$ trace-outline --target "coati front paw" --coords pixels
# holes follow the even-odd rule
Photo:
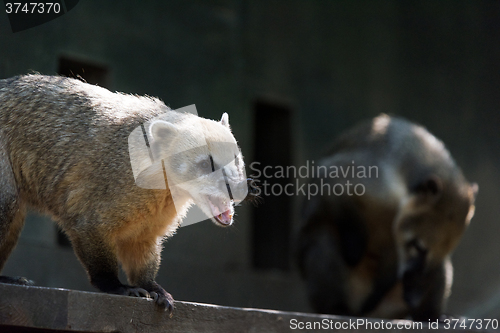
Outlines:
[[[171,314],[174,308],[174,301],[172,296],[161,287],[162,286],[157,285],[154,289],[149,292],[150,295],[153,299],[156,305],[163,309]]]
[[[139,297],[144,297],[149,298],[151,297],[149,293],[145,289],[136,287],[126,287],[126,290],[124,294],[128,296]]]
[[[34,282],[31,280],[26,279],[28,278],[22,277],[16,277],[0,276],[0,283],[15,284],[17,285],[32,286],[34,285]]]
[[[147,290],[137,287],[126,285],[122,285],[120,284],[119,286],[112,288],[98,288],[102,291],[107,293],[126,296],[151,298],[149,297],[151,297]]]

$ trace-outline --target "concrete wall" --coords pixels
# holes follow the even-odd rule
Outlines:
[[[455,282],[448,312],[480,318],[498,317],[500,313],[500,244],[497,240],[500,228],[497,220],[500,204],[499,182],[500,114],[500,95],[497,90],[500,83],[500,3],[492,1],[422,1],[418,2],[380,1],[192,1],[141,1],[122,1],[117,8],[110,3],[82,1],[69,13],[47,24],[14,34],[10,32],[6,15],[0,15],[0,79],[35,70],[45,74],[56,74],[58,57],[62,55],[104,64],[109,68],[111,90],[159,96],[173,109],[195,103],[201,116],[216,119],[224,112],[230,113],[230,122],[248,163],[252,161],[254,136],[252,106],[256,99],[286,105],[292,110],[294,161],[298,166],[307,159],[318,158],[335,136],[358,121],[385,112],[404,116],[422,124],[444,141],[469,180],[478,182],[480,188],[475,218],[454,256]],[[255,270],[252,266],[252,223],[258,223],[258,209],[252,222],[249,205],[239,208],[235,227],[223,230],[205,222],[183,228],[166,244],[158,280],[176,299],[224,304],[301,311],[309,310],[302,285],[295,271]],[[72,251],[56,245],[55,230],[45,218],[33,217],[28,221],[20,243],[4,270],[3,274],[28,276],[44,286],[92,290]]]

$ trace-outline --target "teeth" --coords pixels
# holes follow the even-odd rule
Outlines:
[[[233,216],[232,209],[227,200],[221,200],[219,205],[218,205],[214,204],[209,198],[208,202],[210,206],[213,215],[212,216],[220,222],[225,225],[231,223]],[[220,204],[223,204],[221,208]]]

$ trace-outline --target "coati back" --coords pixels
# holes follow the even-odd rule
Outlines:
[[[101,291],[125,295],[153,297],[158,305],[169,310],[173,309],[173,299],[155,280],[159,265],[163,240],[174,233],[189,207],[195,200],[217,225],[226,226],[233,222],[233,201],[226,200],[220,184],[247,187],[242,157],[229,127],[227,114],[218,122],[191,115],[178,115],[158,99],[117,93],[73,79],[53,76],[27,75],[0,81],[0,271],[14,247],[23,226],[27,206],[49,215],[56,221],[69,237],[77,256],[87,270],[91,283]],[[158,117],[147,130],[150,140],[164,149],[164,167],[169,173],[169,181],[179,182],[183,179],[196,179],[196,183],[185,188],[174,205],[170,189],[158,190],[141,188],[134,183],[127,140],[134,129]],[[207,164],[223,166],[229,176],[224,179],[215,179]],[[208,148],[203,153],[190,139],[195,135],[203,135]],[[129,285],[122,284],[117,277],[119,262],[127,276]],[[180,147],[186,151],[183,161],[168,152]],[[27,281],[1,276],[0,282],[23,283]],[[217,148],[217,142],[231,143],[222,150]],[[237,161],[231,164],[221,163],[229,160]]]
[[[382,115],[369,122],[362,123],[340,136],[327,157],[319,163],[325,168],[319,177],[311,181],[318,183],[343,184],[348,180],[353,184],[362,184],[365,192],[361,195],[327,195],[314,197],[305,203],[303,212],[304,224],[300,232],[298,244],[298,262],[307,284],[310,301],[317,312],[349,315],[402,318],[409,314],[415,320],[436,319],[441,315],[452,285],[452,268],[450,257],[474,213],[474,201],[477,191],[477,185],[468,183],[443,144],[425,129],[403,119]],[[357,178],[355,173],[348,173],[345,178],[330,178],[327,169],[354,166],[375,167],[370,177]]]

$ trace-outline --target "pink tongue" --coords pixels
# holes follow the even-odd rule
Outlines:
[[[231,211],[230,209],[220,213],[219,207],[215,205],[209,200],[210,205],[212,210],[213,216],[217,218],[220,222],[226,225],[228,225],[231,223],[232,217]]]

